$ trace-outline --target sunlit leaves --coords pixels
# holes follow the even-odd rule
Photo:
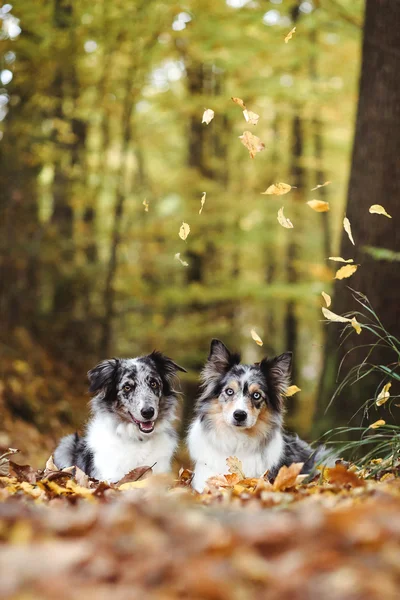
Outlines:
[[[211,122],[214,117],[215,114],[213,110],[211,109],[205,109],[205,110],[202,117],[202,123],[206,123],[207,125]]]
[[[329,211],[330,207],[328,202],[317,200],[311,200],[307,202],[308,206],[317,212],[325,212]]]
[[[383,426],[387,423],[382,419],[380,419],[378,420],[369,426],[370,429],[378,429],[378,428]]]
[[[254,158],[257,153],[265,149],[265,145],[259,138],[248,131],[245,131],[239,138],[244,146],[248,149],[251,158]]]
[[[332,183],[330,182],[332,181],[327,181],[322,184],[319,184],[313,188],[311,188],[311,191],[314,191],[318,189],[326,186]]]
[[[301,391],[301,390],[302,389],[295,385],[292,385],[288,387],[284,395],[287,397],[290,397]]]
[[[246,121],[247,122],[252,125],[257,125],[259,119],[259,115],[256,113],[245,109],[243,112],[244,117]]]
[[[351,319],[336,314],[324,307],[322,307],[321,310],[326,319],[333,322],[350,323],[351,323]]]
[[[348,263],[352,263],[355,261],[352,259],[346,259],[348,260],[341,258],[343,257],[329,257],[329,261],[330,260],[338,262]]]
[[[343,222],[343,226],[352,244],[355,245],[355,243],[352,234],[351,225],[349,219],[346,217],[344,217]]]
[[[283,211],[284,207],[283,207],[279,209],[277,216],[278,221],[280,224],[281,225],[286,228],[292,228],[294,227],[290,219],[284,216]]]
[[[199,214],[201,214],[206,200],[206,192],[203,192],[203,194],[201,200],[201,206],[199,210]]]
[[[269,186],[266,191],[261,194],[264,195],[283,195],[289,192],[292,188],[292,186],[288,184],[284,183],[277,183]]]
[[[183,240],[185,241],[187,238],[190,232],[190,227],[187,223],[183,222],[180,228],[179,233],[179,237]]]
[[[378,214],[383,215],[389,218],[392,218],[386,211],[383,206],[376,204],[372,205],[371,205],[369,209],[369,213],[374,214]]]
[[[188,263],[182,259],[180,253],[176,253],[174,256],[174,259],[181,263],[184,267],[187,267],[188,265]]]
[[[321,294],[323,297],[325,301],[327,307],[329,307],[331,304],[331,299],[330,295],[329,295],[323,291],[322,290]]]
[[[387,400],[390,398],[390,394],[389,390],[392,385],[390,381],[389,383],[385,384],[381,391],[380,392],[377,398],[376,403],[377,406],[380,406],[387,402]]]
[[[226,463],[228,467],[229,473],[233,474],[238,476],[240,480],[246,479],[245,478],[245,474],[243,470],[242,462],[235,456],[231,456],[226,459]]]
[[[303,467],[304,463],[292,463],[289,467],[285,466],[281,467],[274,481],[273,486],[274,491],[283,491],[290,488],[296,486],[297,478],[301,471]]]
[[[349,264],[342,267],[336,272],[335,279],[342,280],[342,279],[351,277],[357,270],[359,265],[355,265]]]
[[[355,330],[358,335],[361,333],[362,329],[361,325],[360,324],[356,319],[354,316],[351,320],[351,324],[352,326]]]
[[[261,346],[263,345],[263,341],[254,329],[251,329],[251,335],[252,339],[256,342],[257,345]]]
[[[291,40],[293,36],[296,31],[296,27],[292,27],[294,28],[285,36],[284,40],[286,44]]]

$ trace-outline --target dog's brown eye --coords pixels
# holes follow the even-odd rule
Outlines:
[[[129,385],[124,385],[124,391],[129,392],[131,390],[131,386]]]
[[[227,388],[225,391],[225,392],[228,396],[232,396],[234,394],[234,390],[231,388]]]
[[[158,386],[157,382],[154,380],[153,379],[150,383],[150,386],[154,389],[156,389]]]

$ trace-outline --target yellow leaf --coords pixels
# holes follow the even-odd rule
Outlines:
[[[390,396],[389,390],[392,384],[389,381],[382,389],[377,398],[376,403],[377,406],[380,406],[387,402]]]
[[[352,244],[355,245],[355,243],[352,234],[350,222],[348,218],[346,217],[344,217],[343,224],[344,229],[348,235],[349,238]]]
[[[321,310],[326,319],[333,322],[338,322],[345,323],[350,322],[351,324],[351,319],[344,317],[341,316],[336,314],[324,307],[322,307]]]
[[[284,183],[276,183],[268,187],[266,191],[261,194],[264,195],[282,195],[288,193],[292,188],[292,186],[288,184]]]
[[[283,213],[283,209],[284,207],[280,208],[282,209],[279,209],[277,217],[278,221],[283,227],[288,228],[292,228],[294,227],[290,220],[291,219],[286,218]]]
[[[290,39],[292,39],[293,35],[296,31],[296,27],[294,27],[286,36],[284,40],[286,44],[287,44]]]
[[[231,97],[232,101],[237,104],[243,109],[241,110],[245,110],[246,108],[245,104],[244,104],[243,100],[237,97]]]
[[[251,158],[255,157],[256,153],[260,152],[265,149],[265,144],[256,136],[254,136],[250,131],[245,131],[239,138],[244,146],[248,149]]]
[[[257,345],[261,346],[263,345],[263,341],[262,340],[258,335],[254,329],[251,329],[251,336],[253,340],[257,343]]]
[[[326,186],[332,183],[330,182],[332,181],[327,181],[322,184],[319,184],[315,187],[310,190],[313,191],[314,191],[318,189]]]
[[[326,305],[328,308],[331,304],[331,298],[328,294],[323,291],[321,293],[326,303]]]
[[[141,479],[137,481],[129,482],[124,483],[119,486],[118,489],[124,491],[134,489],[138,489],[143,488],[148,486],[150,478],[146,478],[148,479]]]
[[[307,202],[307,203],[314,211],[319,212],[326,212],[330,210],[329,203],[324,201],[316,200],[312,200]]]
[[[243,469],[242,462],[235,456],[231,456],[226,459],[226,461],[228,468],[230,474],[237,475],[241,480],[245,479],[245,475],[243,471]]]
[[[351,265],[349,264],[342,267],[336,272],[335,279],[341,280],[345,278],[348,278],[353,275],[356,271],[358,267],[357,265]]]
[[[147,199],[144,199],[142,204],[145,208],[145,212],[148,212],[149,210],[149,201],[148,203]]]
[[[208,125],[214,117],[215,114],[213,110],[211,109],[205,109],[205,110],[202,117],[202,123],[206,123]]]
[[[183,266],[187,267],[188,265],[189,264],[185,261],[181,259],[180,254],[181,253],[176,253],[174,256],[175,260],[179,261]]]
[[[205,203],[206,197],[206,192],[203,192],[203,195],[201,199],[201,206],[199,212],[199,214],[201,214]]]
[[[290,397],[292,396],[300,391],[302,389],[295,385],[292,385],[288,387],[285,394],[286,397]]]
[[[285,466],[281,467],[273,484],[273,491],[283,491],[287,489],[296,485],[297,477],[300,473],[304,464],[305,463],[292,463],[289,467]]]
[[[385,425],[387,423],[384,420],[380,419],[369,426],[369,428],[376,429],[380,427]]]
[[[362,328],[358,321],[357,321],[355,317],[354,316],[351,320],[351,324],[352,326],[355,330],[357,334],[360,334],[362,330]]]
[[[182,240],[186,240],[190,232],[190,227],[187,223],[183,222],[180,228],[179,232],[179,236]]]
[[[355,261],[352,259],[346,259],[348,260],[341,258],[343,257],[329,257],[329,261],[330,260],[338,262],[348,263],[352,263]]]
[[[380,214],[385,216],[389,218],[392,218],[386,211],[383,206],[376,204],[371,206],[370,205],[369,212],[372,214]]]
[[[246,121],[247,122],[252,125],[257,125],[259,119],[259,115],[256,113],[245,109],[243,112],[244,117]]]

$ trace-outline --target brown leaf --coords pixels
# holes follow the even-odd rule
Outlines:
[[[332,468],[327,468],[324,473],[328,481],[333,484],[340,486],[349,485],[352,487],[361,487],[365,485],[364,480],[360,479],[356,474],[348,470],[345,465],[341,464],[337,464]]]
[[[300,473],[303,467],[304,463],[292,463],[289,467],[285,466],[281,467],[273,484],[273,491],[283,491],[290,488],[295,486],[296,484],[297,477]]]
[[[120,480],[116,484],[118,487],[126,483],[131,482],[135,482],[139,480],[144,479],[152,475],[152,466],[141,466],[143,467],[138,467],[132,470],[128,473]]]
[[[10,460],[10,475],[16,477],[20,483],[21,482],[25,481],[31,484],[36,484],[36,475],[34,469],[29,465],[20,465]]]
[[[231,100],[242,108],[243,111],[244,109],[245,111],[246,107],[244,103],[243,100],[237,97],[232,97]]]
[[[256,136],[254,136],[250,131],[245,131],[239,138],[244,146],[248,149],[251,158],[255,157],[256,153],[260,152],[265,149],[265,144]]]

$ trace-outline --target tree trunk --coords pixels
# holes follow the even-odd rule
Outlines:
[[[351,280],[336,281],[333,306],[335,312],[340,314],[359,307],[353,299],[348,286],[366,295],[386,328],[393,335],[400,338],[400,267],[389,260],[375,260],[366,249],[372,246],[398,251],[400,247],[400,231],[394,220],[368,213],[371,204],[382,204],[392,217],[397,218],[400,189],[400,2],[389,0],[367,0],[366,7],[360,92],[348,196],[347,215],[351,223],[355,245],[351,244],[346,234],[342,235],[341,255],[345,258],[353,257],[356,264],[361,264]],[[338,365],[345,356],[342,373],[347,373],[351,367],[360,363],[366,354],[366,348],[358,348],[346,356],[347,352],[356,346],[371,342],[368,333],[364,330],[358,338],[355,333],[343,340],[340,348],[338,338],[341,328],[336,324],[330,324],[326,351],[326,367],[323,374],[317,413],[319,430],[330,425],[347,423],[361,405],[367,400],[374,397],[380,379],[372,374],[352,386],[348,386],[336,400],[328,414],[324,415],[325,409],[335,387],[335,379]],[[390,358],[382,348],[377,348],[369,360],[375,364],[386,364]],[[355,425],[361,421],[359,416],[350,423]]]

